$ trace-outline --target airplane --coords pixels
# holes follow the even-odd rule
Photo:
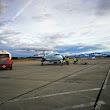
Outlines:
[[[54,52],[51,50],[43,48],[45,49],[38,48],[40,49],[33,49],[35,48],[31,49],[33,48],[29,49],[29,50],[34,51],[38,54],[36,55],[40,55],[42,59],[41,60],[41,65],[44,65],[44,62],[48,61],[46,62],[52,62],[54,64],[58,64],[58,62],[61,66],[62,65],[66,62],[65,61],[66,56],[63,55],[56,52]],[[36,56],[35,54],[34,56]]]
[[[45,61],[52,62],[55,64],[58,64],[59,62],[60,66],[61,64],[62,66],[65,61],[65,56],[58,53],[51,53],[43,56],[41,61],[41,65],[45,65],[44,64]]]

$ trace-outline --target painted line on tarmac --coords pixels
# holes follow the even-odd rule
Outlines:
[[[86,70],[87,70],[94,67],[98,65],[98,64],[84,68],[81,69],[75,72],[62,77],[57,79],[53,81],[43,85],[39,87],[35,88],[31,90],[21,94],[11,98],[5,101],[1,102],[0,101],[0,106],[7,103],[7,102],[11,102],[13,100],[25,95],[30,93],[36,90],[38,90],[42,88],[50,85],[61,80],[73,75],[74,77],[80,75],[81,73],[79,72]]]
[[[45,98],[56,96],[66,95],[71,94],[79,93],[83,92],[96,91],[100,90],[100,88],[95,88],[91,89],[88,89],[76,91],[67,92],[59,93],[52,94],[48,95],[44,95],[40,96],[32,97],[24,99],[20,99],[8,101],[9,102],[23,101],[34,100],[34,99]]]
[[[93,102],[86,104],[82,104],[78,105],[70,106],[60,108],[54,109],[52,110],[66,110],[75,109],[87,107],[95,105],[94,104],[94,102]],[[100,104],[105,104],[105,102],[103,101],[99,101]]]
[[[108,79],[110,72],[110,67],[104,79],[100,89],[98,95],[97,95],[95,103],[94,102],[93,110],[96,110],[97,108],[97,107],[100,97],[101,94],[103,89],[105,88],[106,90],[106,87]],[[100,109],[99,108],[99,110],[100,110]]]
[[[110,69],[109,69],[106,79],[104,84],[103,89],[106,89],[109,76],[110,76]]]

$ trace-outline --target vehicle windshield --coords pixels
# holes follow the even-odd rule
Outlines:
[[[0,54],[0,58],[9,58],[9,54]]]

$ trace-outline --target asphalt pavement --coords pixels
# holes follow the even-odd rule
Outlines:
[[[0,110],[94,110],[110,110],[110,59],[94,59],[92,60],[86,60],[87,64],[87,65],[82,64],[84,61],[79,60],[78,64],[73,64],[71,61],[69,65],[64,65],[62,66],[58,64],[55,64],[45,63],[44,66],[41,66],[40,62],[35,60],[31,62],[14,62],[12,71],[8,69],[0,70]],[[96,107],[94,109],[94,107],[95,102],[96,103]],[[102,86],[102,91],[101,89]]]

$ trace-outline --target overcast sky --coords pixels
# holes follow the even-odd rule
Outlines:
[[[23,56],[29,55],[33,55],[35,54],[31,50],[47,49],[60,52],[63,53],[69,54],[74,53],[81,53],[102,52],[110,52],[110,0],[0,0],[0,50],[6,50],[10,52],[16,56],[16,55]]]

